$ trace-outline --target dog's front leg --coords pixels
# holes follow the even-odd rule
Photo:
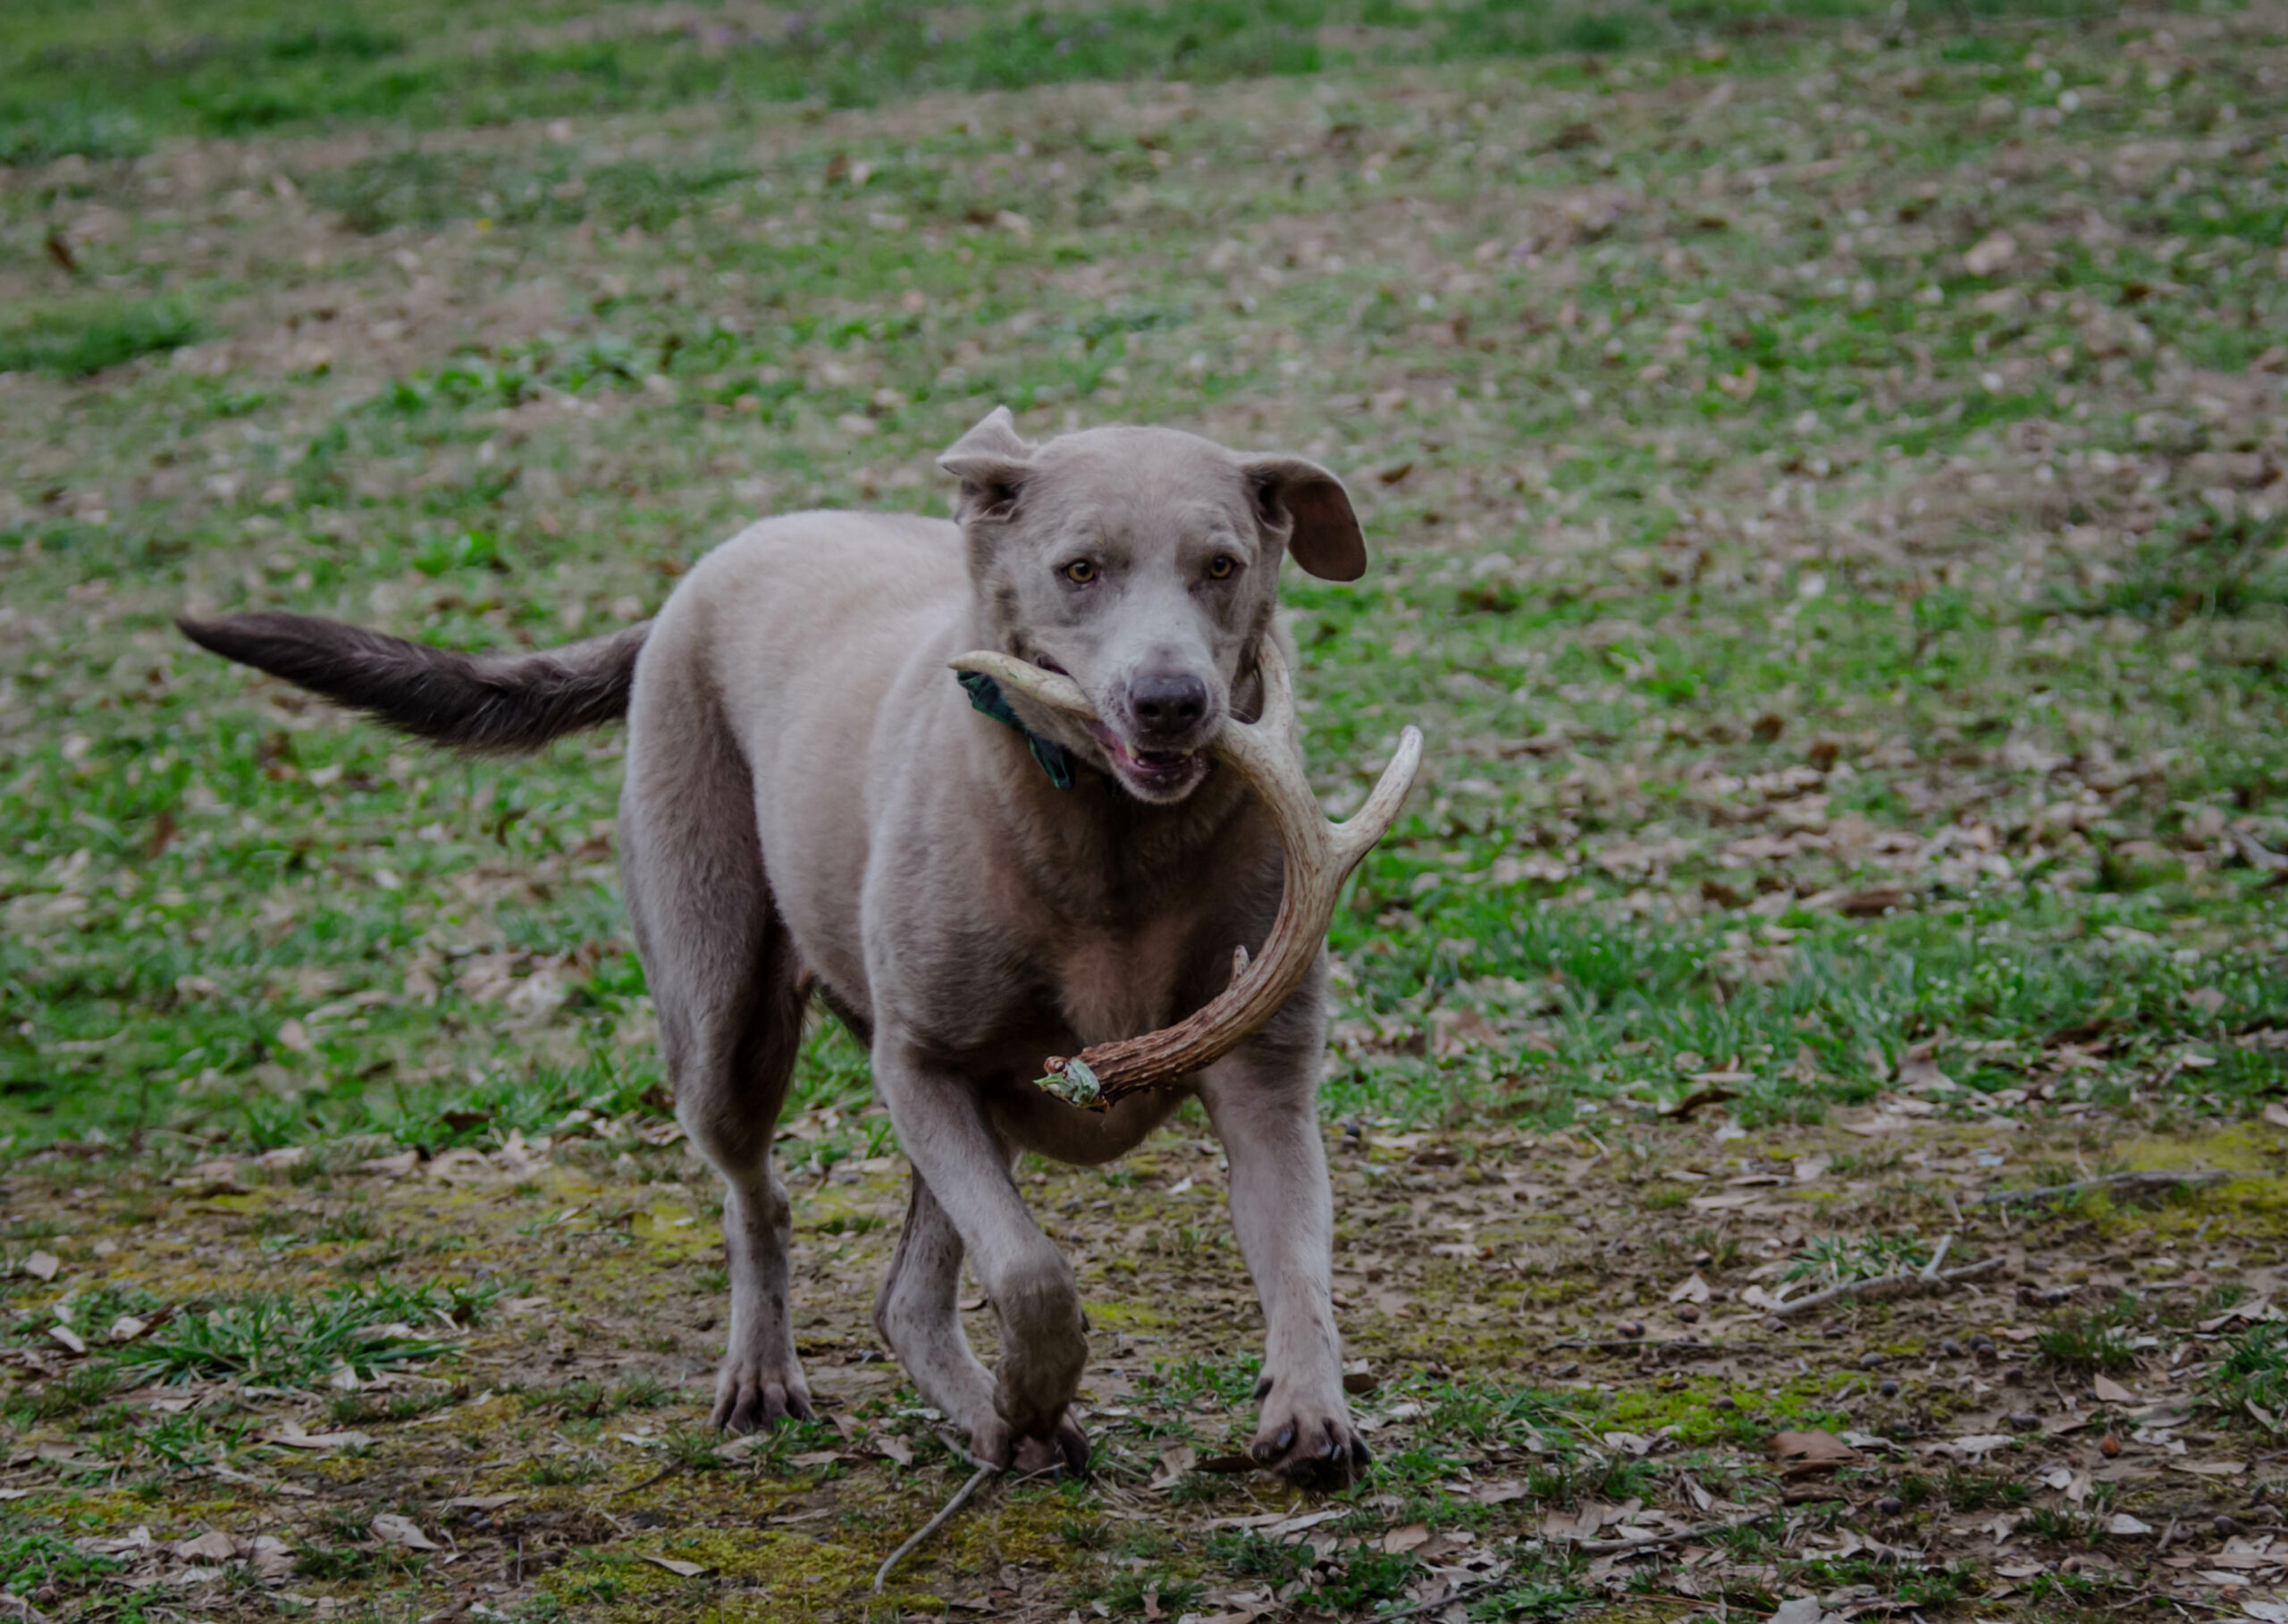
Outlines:
[[[974,1457],[1028,1472],[1059,1464],[1078,1473],[1087,1464],[1088,1443],[1069,1412],[1089,1353],[1077,1287],[1070,1265],[1036,1224],[1015,1187],[1005,1151],[984,1115],[976,1090],[967,1080],[929,1060],[897,1033],[885,1026],[874,1042],[874,1077],[921,1185],[907,1220],[934,1233],[902,1238],[894,1268],[950,1275],[966,1250],[998,1318],[1002,1352],[987,1407],[954,1418],[968,1428]],[[956,1401],[976,1388],[934,1359],[952,1346],[959,1332],[913,1322],[893,1345],[925,1392],[935,1385]],[[951,1282],[892,1279],[882,1302],[908,1308],[952,1302]],[[880,1321],[887,1335],[899,1317]]]
[[[1255,1281],[1267,1326],[1266,1358],[1257,1389],[1260,1424],[1250,1452],[1260,1463],[1308,1487],[1346,1486],[1367,1468],[1370,1452],[1352,1423],[1342,1387],[1341,1337],[1334,1322],[1331,1283],[1332,1194],[1317,1121],[1315,1077],[1320,1051],[1249,1044],[1203,1073],[1199,1090],[1229,1160],[1230,1204],[1239,1242]]]

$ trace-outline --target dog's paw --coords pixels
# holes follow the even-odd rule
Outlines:
[[[1047,1282],[1039,1291],[1010,1294],[998,1299],[1004,1349],[996,1374],[993,1399],[995,1411],[1018,1438],[1052,1439],[1077,1393],[1089,1349],[1078,1298],[1066,1278]]]
[[[1372,1460],[1371,1453],[1341,1402],[1283,1401],[1275,1385],[1266,1385],[1258,1394],[1263,1404],[1259,1428],[1249,1452],[1260,1466],[1308,1490],[1333,1490],[1346,1487],[1363,1477]]]
[[[799,1368],[772,1369],[738,1361],[727,1361],[719,1374],[712,1426],[737,1435],[753,1432],[786,1421],[816,1418],[806,1383]]]
[[[1022,1477],[1048,1474],[1063,1478],[1086,1477],[1091,1449],[1085,1433],[1067,1411],[1059,1413],[1047,1436],[1021,1436],[999,1415],[972,1429],[970,1448],[973,1459],[996,1465]]]

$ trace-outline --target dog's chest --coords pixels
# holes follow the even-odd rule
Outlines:
[[[1076,932],[1055,947],[1054,989],[1063,1018],[1085,1046],[1115,1040],[1166,1025],[1186,1012],[1177,1006],[1183,982],[1191,921],[1165,918],[1118,934],[1091,930]]]

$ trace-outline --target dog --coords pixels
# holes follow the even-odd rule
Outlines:
[[[1366,543],[1343,483],[1301,457],[1239,452],[1163,427],[1097,427],[1030,444],[998,408],[938,459],[960,484],[955,520],[820,510],[760,520],[708,553],[649,623],[543,653],[471,657],[311,617],[268,612],[180,622],[195,642],[421,736],[469,752],[516,753],[625,717],[628,734],[618,831],[625,893],[680,1123],[723,1179],[732,1312],[712,1417],[735,1431],[813,1413],[788,1314],[789,1200],[770,1152],[813,993],[870,1048],[875,1085],[913,1170],[909,1207],[872,1317],[921,1394],[965,1432],[975,1459],[1017,1470],[1086,1470],[1089,1443],[1072,1412],[1089,1348],[1073,1269],[1031,1217],[1011,1174],[1018,1152],[1098,1165],[1130,1151],[1191,1094],[1200,1100],[1228,1157],[1231,1215],[1267,1323],[1253,1458],[1294,1482],[1324,1489],[1353,1482],[1370,1459],[1347,1407],[1331,1287],[1332,1198],[1316,1108],[1325,1048],[1325,954],[1268,1026],[1182,1083],[1084,1112],[1034,1087],[1046,1056],[1167,1026],[1222,990],[1238,944],[1258,953],[1281,897],[1282,853],[1265,812],[1206,749],[1229,719],[1257,714],[1283,560],[1333,582],[1364,574]],[[1084,724],[947,669],[968,650],[998,651],[1070,676],[1102,719]],[[997,1316],[1001,1358],[989,1372],[970,1347],[958,1316],[958,1272],[966,1255]]]

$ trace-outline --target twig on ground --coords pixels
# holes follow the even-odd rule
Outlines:
[[[2158,1192],[2183,1187],[2197,1188],[2225,1181],[2231,1175],[2222,1171],[2183,1172],[2157,1170],[2120,1173],[2047,1187],[1994,1192],[1979,1198],[1973,1205],[1985,1207],[2010,1203],[2049,1200],[2098,1190]]]
[[[1921,1271],[1921,1277],[1925,1280],[1935,1280],[1938,1276],[1938,1272],[1956,1236],[1950,1233],[1941,1238],[1931,1257]]]
[[[1434,1609],[1440,1609],[1470,1600],[1496,1587],[1497,1580],[1488,1579],[1463,1586],[1446,1595],[1412,1603],[1389,1612],[1376,1615],[1378,1621],[1409,1617]]]
[[[1777,1509],[1767,1509],[1746,1516],[1720,1522],[1696,1526],[1644,1539],[1573,1541],[1574,1548],[1585,1553],[1599,1554],[1653,1549],[1707,1537],[1767,1520],[1778,1513]]]
[[[887,1578],[901,1561],[947,1523],[986,1480],[997,1474],[999,1468],[980,1464],[942,1509],[927,1523],[890,1554],[879,1568],[873,1580],[872,1589],[875,1594],[882,1593]]]
[[[1784,1319],[1829,1303],[1846,1299],[1882,1300],[1917,1295],[1991,1272],[2007,1260],[1998,1256],[1936,1275],[1908,1272],[1842,1283],[1825,1291],[1778,1304],[1768,1310],[1770,1317]]]
[[[635,1493],[660,1482],[682,1469],[682,1462],[671,1462],[649,1477],[624,1488],[614,1491],[606,1498],[614,1499]]]

